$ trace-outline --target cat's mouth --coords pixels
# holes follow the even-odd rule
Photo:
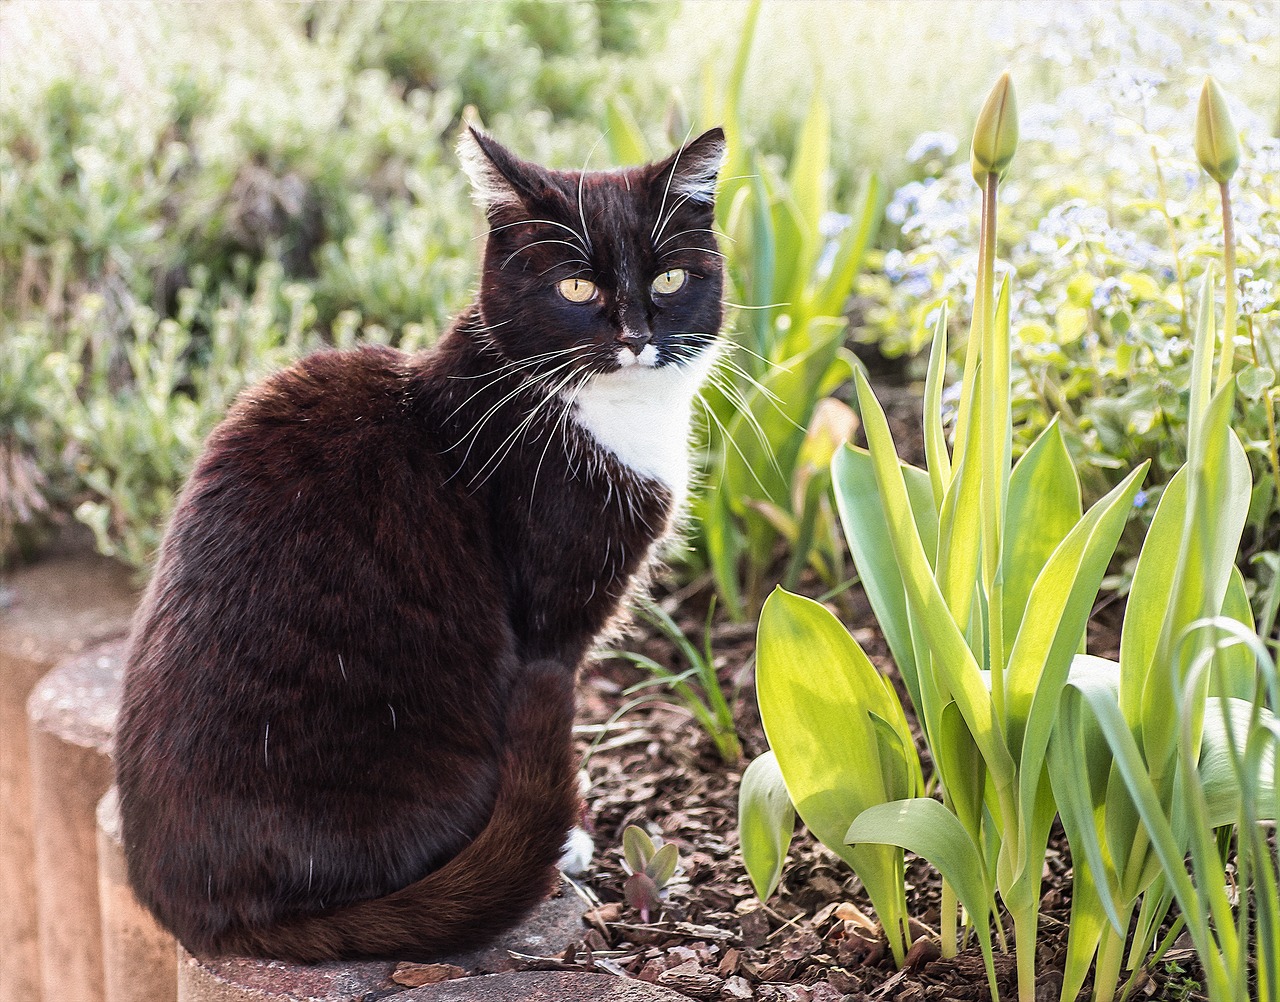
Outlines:
[[[638,353],[627,347],[620,347],[614,355],[619,369],[638,367],[656,368],[662,363],[657,346],[650,341]]]
[[[708,335],[685,335],[676,340],[669,339],[662,342],[650,341],[638,350],[628,346],[620,346],[602,358],[603,365],[600,374],[623,372],[638,372],[646,369],[683,368],[692,363],[707,351],[714,339]]]

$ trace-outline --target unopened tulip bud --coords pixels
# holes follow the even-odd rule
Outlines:
[[[1016,151],[1018,136],[1016,100],[1010,76],[1006,71],[1001,76],[989,94],[978,117],[974,132],[971,154],[971,168],[976,182],[985,187],[988,176],[994,174],[997,179],[1002,178]]]
[[[1227,105],[1224,93],[1212,77],[1206,76],[1200,98],[1196,122],[1195,149],[1200,165],[1219,184],[1228,182],[1238,167],[1240,156],[1239,141]]]

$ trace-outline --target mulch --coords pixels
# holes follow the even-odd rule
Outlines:
[[[850,869],[799,825],[779,890],[765,903],[756,898],[739,852],[736,824],[738,787],[745,764],[766,749],[752,682],[754,628],[725,621],[712,628],[721,681],[731,692],[745,757],[738,764],[721,762],[711,741],[677,702],[663,697],[618,714],[629,698],[624,691],[647,676],[629,663],[613,657],[587,666],[579,688],[578,735],[590,778],[589,821],[597,846],[595,862],[579,889],[591,904],[586,935],[557,958],[523,958],[520,967],[610,972],[656,983],[697,999],[784,1002],[850,1002],[990,999],[984,967],[976,944],[946,960],[930,935],[938,926],[940,887],[936,874],[923,860],[907,857],[908,904],[918,936],[901,971],[895,969],[864,890]],[[678,846],[682,869],[668,889],[662,912],[647,922],[625,901],[622,831],[632,823]],[[1040,999],[1056,1002],[1060,989],[1070,908],[1070,858],[1060,829],[1053,834],[1045,867],[1038,960]],[[1194,955],[1180,941],[1162,963],[1140,975],[1133,999],[1203,1000]],[[854,588],[839,598],[839,613],[877,666],[902,686],[861,592]],[[637,630],[623,645],[679,670],[685,667],[666,639]],[[1117,647],[1119,616],[1109,608],[1091,633],[1090,649],[1103,654]],[[1002,1000],[1017,998],[1013,955],[997,952],[996,967]],[[694,637],[704,628],[695,601],[684,603],[678,614]]]

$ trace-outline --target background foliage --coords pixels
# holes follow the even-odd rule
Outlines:
[[[719,116],[750,8],[735,2],[403,3],[316,2],[301,4],[149,5],[4,3],[0,23],[0,554],[34,546],[51,522],[76,515],[95,529],[100,546],[145,571],[171,500],[203,437],[245,382],[317,345],[368,339],[415,347],[429,343],[472,292],[481,229],[451,149],[465,111],[524,154],[562,167],[605,166],[616,156],[619,108],[653,151],[685,123]],[[1217,225],[1215,202],[1174,140],[1177,110],[1210,67],[1235,97],[1246,150],[1238,186],[1244,318],[1253,322],[1260,364],[1244,433],[1259,485],[1248,542],[1264,587],[1277,560],[1275,483],[1266,445],[1270,358],[1276,350],[1279,29],[1273,3],[1186,0],[1060,5],[984,2],[814,3],[763,3],[741,82],[740,131],[744,170],[761,176],[777,226],[799,199],[805,226],[838,244],[870,173],[879,176],[888,216],[850,306],[845,343],[910,359],[921,347],[927,312],[940,294],[962,305],[973,282],[977,202],[958,149],[989,79],[1010,64],[1023,94],[1024,152],[1006,190],[1000,257],[1019,269],[1014,400],[1023,445],[1057,412],[1092,498],[1143,457],[1154,459],[1154,490],[1182,460],[1186,393],[1185,290],[1215,253],[1203,237]],[[816,510],[800,493],[755,505],[755,561],[775,564],[748,592],[805,566],[784,552]],[[840,576],[839,546],[822,511],[809,563]],[[745,339],[787,323],[792,307],[730,318]],[[798,166],[806,123],[827,122],[824,162]],[[759,246],[745,217],[738,228],[740,285],[760,277],[745,255]],[[749,464],[771,470],[768,455],[747,428],[734,432]],[[818,200],[774,181],[819,177]],[[811,274],[820,283],[832,259],[818,255]],[[1134,554],[1141,518],[1125,537]],[[732,506],[704,504],[706,519]],[[694,554],[684,574],[707,565]]]

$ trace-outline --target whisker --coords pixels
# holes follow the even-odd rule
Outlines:
[[[579,241],[583,240],[583,236],[567,225],[554,220],[537,218],[525,220],[519,220],[489,229],[489,235],[511,227],[521,225],[546,225],[559,228],[569,233]],[[579,248],[586,256],[590,257],[590,250],[588,244],[580,244]]]
[[[791,302],[778,302],[760,305],[751,305],[739,304],[724,300],[724,304],[737,309],[752,310],[764,310],[790,306]]]
[[[770,500],[774,500],[772,494],[762,482],[740,447],[728,432],[726,427],[719,417],[709,405],[700,390],[694,392],[696,398],[702,405],[702,413],[706,414],[719,427],[721,440],[731,446],[741,459],[744,465],[760,489]],[[776,461],[774,463],[776,469]]]
[[[552,244],[557,244],[569,247],[575,250],[580,249],[577,245],[566,240],[553,238],[546,238],[548,239],[539,240],[524,244],[511,253],[503,262],[499,267],[503,270],[511,260],[519,254],[536,246]]]
[[[652,239],[656,242],[679,209],[684,204],[692,198],[692,192],[686,192],[673,206],[661,223]]]
[[[728,239],[726,235],[721,233],[714,228],[704,227],[689,227],[676,232],[668,236],[663,241],[655,243],[655,250],[659,250],[669,242],[687,234],[700,233],[708,233],[718,238],[721,237]]]
[[[717,256],[728,261],[727,255],[723,253],[713,249],[694,246],[681,246],[665,252],[660,256],[659,260],[662,260],[679,252],[684,251],[692,251],[710,254]]]
[[[709,379],[734,406],[737,412],[752,431],[762,449],[768,457],[771,465],[781,481],[786,479],[778,463],[770,441],[761,424],[745,397],[737,387],[718,381],[714,373]],[[786,414],[782,416],[791,424],[799,428]]]
[[[554,422],[536,468],[530,493],[529,509],[532,514],[536,490],[541,470],[551,445],[558,439],[562,442],[566,440],[568,419],[576,403],[576,398],[592,377],[591,372],[586,372],[581,377],[570,396],[566,399],[559,418]]]
[[[650,233],[651,241],[656,240],[659,224],[665,211],[668,194],[681,158],[692,133],[693,126],[691,124],[685,138],[675,156],[667,181],[658,213],[658,217]]]
[[[523,391],[534,389],[541,384],[546,382],[566,368],[574,364],[574,358],[546,372],[517,382],[516,386],[488,408],[469,430],[461,435],[457,442],[445,451],[450,451],[456,448],[469,438],[471,442],[459,466],[459,472],[465,465],[484,426],[503,405]],[[488,387],[491,383],[472,394],[472,398]]]
[[[604,138],[603,133],[593,145],[588,153],[578,180],[577,203],[580,220],[582,227],[582,236],[587,248],[587,255],[589,258],[593,247],[585,220],[583,200],[583,192],[587,166],[595,150]]]
[[[484,485],[514,448],[519,435],[527,430],[542,409],[557,398],[559,393],[579,374],[570,373],[549,393],[540,400],[498,446],[494,453],[471,478],[468,485],[476,489]],[[476,480],[486,469],[490,470],[477,485]]]
[[[565,276],[568,279],[584,272],[591,272],[593,269],[589,262],[575,258],[562,261],[539,273],[539,279],[557,268],[564,267],[570,264],[580,264],[583,266]]]

